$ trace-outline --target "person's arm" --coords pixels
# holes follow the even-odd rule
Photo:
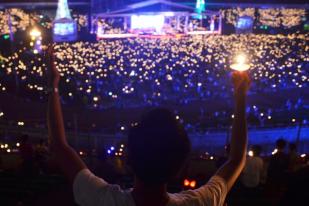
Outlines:
[[[61,107],[59,94],[58,91],[58,87],[60,76],[58,71],[54,64],[54,55],[51,47],[48,52],[49,57],[48,58],[49,63],[48,68],[48,78],[49,76],[48,84],[50,91],[48,102],[47,121],[48,125],[49,139],[51,154],[55,161],[57,165],[63,172],[66,177],[72,182],[79,171],[83,169],[88,168],[86,166],[77,153],[71,148],[66,139]]]
[[[245,113],[247,91],[249,88],[250,81],[247,73],[243,72],[234,72],[233,76],[235,104],[234,119],[232,130],[232,134],[230,146],[230,152],[229,157],[226,163],[217,171],[216,175],[222,177],[226,182],[228,191],[229,191],[239,176],[244,167],[246,159],[247,141],[247,132],[246,111]]]

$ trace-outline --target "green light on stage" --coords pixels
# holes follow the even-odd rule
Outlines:
[[[305,31],[309,31],[309,24],[304,24],[304,29]]]
[[[205,10],[205,0],[197,0],[196,2],[196,6],[195,10],[197,14],[198,12],[198,18],[200,19],[202,18],[202,14]]]
[[[10,35],[9,34],[5,34],[4,36],[3,34],[3,39],[7,40],[10,39]]]

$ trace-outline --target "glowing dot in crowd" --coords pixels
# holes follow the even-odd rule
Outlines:
[[[2,112],[0,112],[0,117],[4,116],[4,113]]]
[[[113,146],[109,149],[113,151],[115,148]]]
[[[81,151],[78,153],[81,155],[85,154]]]
[[[195,188],[196,184],[196,181],[194,180],[190,182],[190,186],[191,188]]]
[[[272,153],[272,155],[276,154],[278,151],[279,150],[275,149],[274,150]]]
[[[296,119],[294,118],[293,117],[292,122],[296,122]]]
[[[248,154],[251,158],[253,155],[253,151],[250,150],[248,153]]]
[[[123,125],[121,128],[122,131],[126,129],[125,128]]]
[[[190,181],[186,179],[184,181],[184,186],[189,186],[190,185]]]
[[[133,69],[130,73],[130,76],[134,76],[135,75],[135,71]]]
[[[6,144],[5,143],[4,148],[8,148],[8,144]]]
[[[170,81],[174,79],[172,77],[169,73],[166,77],[166,79]]]
[[[269,121],[272,117],[270,116],[268,116]]]
[[[1,145],[1,149],[5,148],[4,147],[4,145]]]
[[[307,157],[306,156],[306,154],[301,154],[300,156],[303,158]]]
[[[19,147],[20,145],[19,141],[18,143],[17,141],[16,146]]]
[[[236,116],[233,114],[232,113],[231,118],[234,118]]]
[[[176,118],[178,121],[180,117],[177,115],[176,114]]]
[[[124,144],[121,144],[121,148],[124,148]]]
[[[68,95],[71,97],[73,94],[70,92]]]
[[[19,126],[24,126],[24,122],[20,121],[18,123]]]
[[[7,149],[7,153],[10,153],[12,151],[9,149]]]
[[[212,156],[210,156],[210,160],[213,160],[215,158]]]
[[[260,116],[263,117],[264,115],[264,113],[260,113]]]
[[[93,101],[98,101],[100,99],[97,97],[93,97]]]
[[[108,150],[107,153],[110,154],[111,154],[111,150]]]

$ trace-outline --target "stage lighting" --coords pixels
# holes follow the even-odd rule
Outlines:
[[[164,25],[165,19],[165,17],[161,15],[133,15],[131,18],[131,29],[146,30],[153,29],[157,32],[160,33]]]
[[[250,66],[247,62],[247,58],[245,54],[241,53],[240,52],[237,56],[236,54],[235,60],[233,64],[230,65],[231,69],[236,70],[241,72],[244,71],[248,70],[250,67]]]

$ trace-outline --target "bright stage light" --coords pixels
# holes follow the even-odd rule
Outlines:
[[[247,58],[245,54],[239,53],[241,54],[236,55],[235,60],[235,61],[231,66],[230,65],[231,69],[236,70],[241,72],[244,71],[248,70],[250,67],[250,66],[247,62]]]
[[[164,24],[165,18],[164,16],[160,15],[135,15],[131,16],[131,29],[154,29],[157,31],[155,32],[160,32],[162,29]]]

